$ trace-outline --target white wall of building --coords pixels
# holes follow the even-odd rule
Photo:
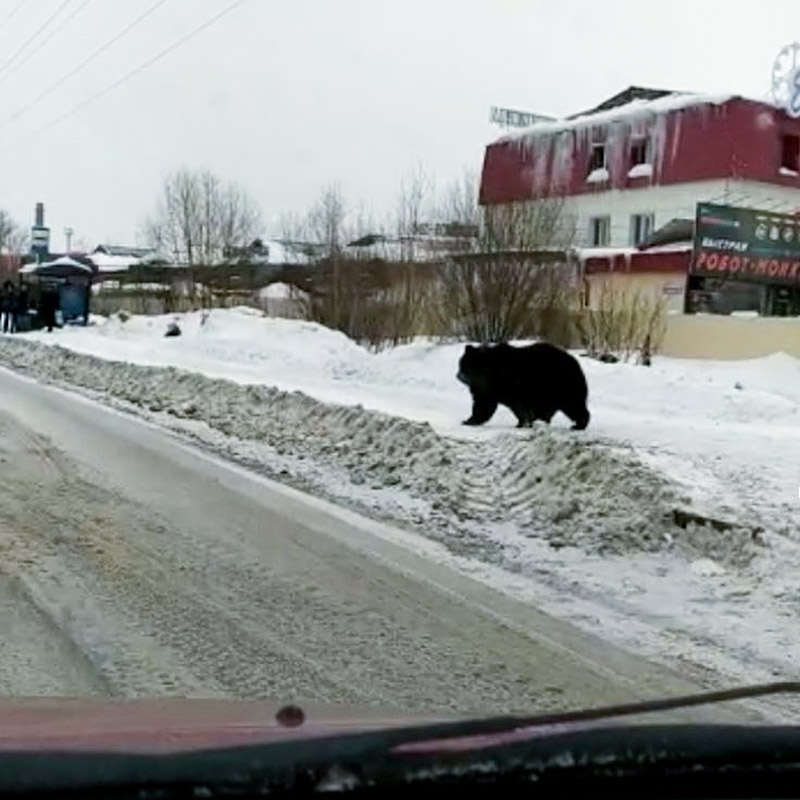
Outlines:
[[[576,223],[576,246],[591,246],[590,233],[590,222],[593,217],[610,216],[610,247],[630,246],[631,215],[653,213],[654,217],[654,229],[658,229],[675,217],[694,218],[697,202],[711,202],[788,213],[800,210],[800,188],[748,181],[713,180],[624,190],[613,190],[569,197],[565,201],[565,214]]]

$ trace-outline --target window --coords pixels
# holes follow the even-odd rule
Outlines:
[[[630,167],[649,163],[649,139],[642,137],[637,137],[631,141],[630,152]]]
[[[596,170],[605,169],[606,167],[606,148],[605,143],[594,143],[591,150],[589,168],[588,172],[590,174]]]
[[[630,241],[631,245],[635,246],[640,244],[652,234],[654,226],[654,216],[651,212],[644,214],[636,214],[631,216],[630,221]]]
[[[589,230],[591,246],[600,247],[608,246],[610,241],[610,216],[595,217],[590,219],[590,230]]]
[[[800,173],[800,136],[795,134],[784,134],[781,139],[781,171],[787,170],[794,173]]]

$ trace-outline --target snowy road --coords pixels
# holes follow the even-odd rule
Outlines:
[[[3,471],[0,525],[0,691],[4,694],[112,695],[126,697],[167,695],[261,697],[355,704],[413,711],[516,711],[602,703],[695,689],[678,677],[419,556],[390,536],[380,525],[280,486],[190,448],[172,435],[59,389],[44,387],[3,369],[0,402],[0,465]]]

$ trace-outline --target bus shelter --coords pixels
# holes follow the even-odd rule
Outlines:
[[[34,324],[37,328],[43,324],[46,310],[54,310],[58,312],[63,322],[82,320],[83,324],[87,324],[90,310],[91,287],[94,271],[92,267],[67,256],[46,262],[26,264],[20,270],[20,278],[27,288],[31,306],[36,311]]]

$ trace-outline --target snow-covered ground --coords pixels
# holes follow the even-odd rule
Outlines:
[[[476,430],[459,425],[469,412],[469,395],[454,377],[462,346],[420,341],[373,355],[338,333],[311,323],[269,318],[245,309],[160,317],[108,318],[88,327],[27,334],[13,341],[55,343],[78,353],[140,365],[180,368],[237,384],[267,386],[354,408],[344,410],[261,389],[256,391],[169,372],[96,365],[35,349],[23,356],[18,345],[1,350],[0,358],[46,379],[71,381],[163,419],[237,458],[428,533],[458,557],[461,568],[632,649],[699,674],[708,668],[738,681],[790,677],[800,649],[795,633],[800,567],[800,362],[782,354],[747,362],[682,361],[657,357],[652,368],[581,360],[589,382],[592,419],[588,432],[571,433],[567,419],[557,417],[551,430],[516,431],[512,415],[502,408],[488,425]],[[674,512],[710,517],[726,524],[723,530],[688,523]],[[173,318],[184,333],[170,340],[162,335]],[[407,419],[409,424],[370,414],[369,410]]]

